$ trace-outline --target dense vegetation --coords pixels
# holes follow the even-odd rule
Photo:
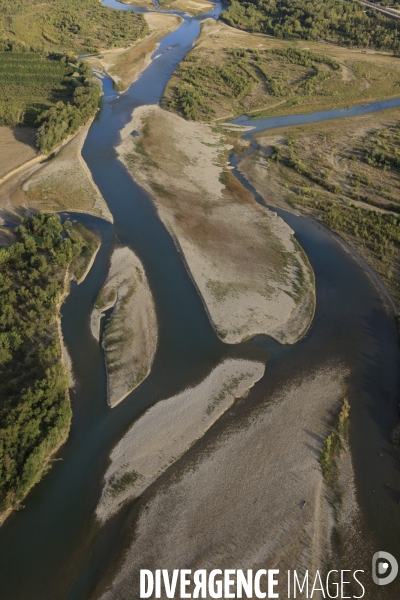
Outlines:
[[[40,0],[0,0],[0,50],[2,44],[5,51],[11,45],[18,49],[59,52],[71,50],[79,54],[94,52],[103,49],[128,45],[144,35],[147,31],[147,24],[142,15],[131,11],[119,11],[102,6],[99,0],[49,0],[45,3]]]
[[[181,112],[187,119],[198,120],[210,120],[224,104],[236,113],[243,112],[246,108],[246,99],[251,95],[255,98],[253,91],[258,91],[261,103],[265,106],[269,99],[295,97],[298,104],[302,95],[308,97],[321,92],[321,85],[340,70],[339,64],[330,57],[318,53],[291,47],[281,49],[259,50],[261,49],[233,50],[226,49],[218,54],[216,63],[214,53],[198,55],[196,50],[189,54],[180,64],[167,88],[164,101],[167,108]]]
[[[29,217],[15,230],[17,241],[0,250],[0,485],[0,515],[18,506],[31,487],[39,480],[49,458],[66,439],[70,427],[71,409],[68,394],[68,379],[64,368],[61,363],[61,352],[57,324],[58,306],[64,290],[64,281],[67,267],[80,256],[84,242],[69,223],[62,225],[58,215],[42,215]]]
[[[68,135],[72,134],[96,112],[101,93],[101,89],[88,64],[78,60],[72,55],[47,55],[30,52],[0,51],[0,125],[11,125],[25,124],[39,127],[37,142],[40,151],[48,152]]]
[[[397,21],[389,19],[374,10],[365,11],[365,7],[353,1],[341,0],[232,0],[228,9],[221,14],[221,18],[231,25],[252,32],[258,32],[288,39],[327,40],[350,46],[369,47],[394,51],[398,51],[400,47],[400,41]]]

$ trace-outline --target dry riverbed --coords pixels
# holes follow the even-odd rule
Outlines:
[[[232,404],[236,398],[242,397],[264,374],[264,365],[259,362],[229,359],[217,366],[206,379],[196,386],[185,390],[176,396],[160,401],[139,418],[114,449],[111,455],[111,463],[105,476],[105,485],[100,503],[97,509],[97,517],[103,521],[119,509],[122,503],[141,494],[153,481],[190,448]]]
[[[113,407],[121,401],[146,378],[152,365],[157,345],[157,322],[153,299],[142,264],[133,252],[128,248],[118,248],[113,252],[110,269],[107,279],[98,296],[91,320],[91,330],[96,339],[100,340],[100,320],[103,313],[112,308],[113,312],[104,334],[103,345],[105,352],[107,372],[107,390],[109,406]]]
[[[87,59],[92,66],[108,74],[114,82],[115,88],[122,92],[127,90],[133,82],[137,80],[140,75],[147,67],[151,61],[151,56],[157,48],[159,40],[178,28],[183,21],[180,16],[161,13],[150,12],[143,15],[149,27],[149,32],[147,36],[133,45],[132,47],[105,51],[100,55]]]
[[[123,564],[109,589],[101,596],[101,600],[115,600],[138,596],[139,569],[188,569],[264,568],[309,570],[323,569],[329,559],[330,547],[329,541],[334,521],[333,510],[327,499],[327,488],[318,462],[321,448],[334,414],[340,405],[345,375],[342,368],[327,367],[318,371],[306,374],[302,380],[292,382],[246,412],[239,411],[231,420],[225,419],[219,436],[208,437],[194,447],[163,479],[162,486],[156,486],[146,499],[137,520],[134,539],[127,553]],[[115,459],[122,461],[122,447],[117,446],[113,454],[112,470]]]
[[[173,236],[204,301],[218,335],[227,343],[237,343],[258,333],[265,333],[284,343],[295,343],[307,330],[313,317],[315,300],[313,277],[310,265],[301,249],[294,240],[291,229],[276,215],[258,204],[227,168],[228,147],[222,134],[213,130],[209,125],[189,122],[156,106],[143,106],[134,111],[132,121],[122,131],[122,141],[118,149],[121,160],[125,163],[135,180],[152,194],[160,217]],[[133,131],[139,132],[136,137],[132,136]]]

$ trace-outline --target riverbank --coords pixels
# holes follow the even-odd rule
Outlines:
[[[149,375],[157,347],[157,321],[154,303],[143,266],[137,256],[127,247],[114,250],[111,259],[111,264],[107,279],[99,293],[91,319],[91,330],[94,337],[100,341],[100,321],[104,313],[112,309],[112,313],[104,331],[102,343],[104,349],[107,372],[107,398],[110,406],[114,407],[120,402]]]
[[[398,129],[400,121],[400,109],[390,109],[382,112],[344,118],[340,128],[335,120],[268,130],[253,135],[259,149],[241,160],[238,168],[269,204],[299,210],[320,220],[341,236],[360,253],[370,267],[379,275],[390,292],[398,311],[400,307],[400,261],[398,228],[396,224],[400,214],[400,175],[395,167],[385,166],[382,161],[390,161],[396,154]]]
[[[132,120],[121,133],[122,142],[118,149],[119,156],[137,182],[152,194],[160,217],[175,240],[200,293],[219,337],[228,343],[237,343],[258,333],[265,333],[283,343],[294,343],[307,331],[314,313],[315,297],[312,271],[304,255],[292,236],[292,231],[282,220],[267,209],[260,206],[231,173],[227,166],[228,147],[222,135],[207,125],[191,123],[156,106],[143,106],[134,111]]]
[[[150,64],[152,55],[158,47],[158,42],[167,35],[179,27],[183,21],[180,16],[153,12],[148,12],[143,15],[148,26],[149,32],[144,38],[138,41],[131,47],[103,51],[100,55],[87,58],[86,60],[95,68],[99,69],[104,72],[113,80],[115,89],[123,92],[127,90],[130,86]]]
[[[83,126],[73,139],[63,146],[59,152],[24,182],[22,189],[24,196],[23,204],[28,207],[43,212],[58,212],[67,211],[91,214],[112,222],[112,216],[83,159],[81,153],[82,148],[87,136],[92,120],[87,125]]]
[[[175,396],[158,402],[142,416],[138,419],[113,450],[110,457],[111,463],[105,475],[105,482],[101,499],[96,511],[97,517],[103,522],[120,508],[122,504],[131,499],[137,497],[173,463],[177,461],[220,417],[237,399],[243,397],[254,384],[264,375],[264,364],[252,361],[230,359],[220,364],[199,385],[187,389]]]
[[[344,369],[328,367],[317,372],[306,372],[302,380],[288,382],[270,398],[265,398],[258,406],[246,411],[246,399],[241,406],[241,411],[231,416],[219,435],[210,436],[202,443],[196,445],[163,479],[162,483],[146,497],[145,509],[139,513],[134,536],[124,561],[110,588],[101,596],[101,600],[114,600],[138,594],[138,575],[141,568],[153,570],[158,564],[169,570],[189,567],[193,570],[217,568],[261,568],[267,564],[279,569],[316,570],[328,565],[330,550],[330,538],[334,522],[332,509],[327,500],[325,483],[318,463],[322,441],[326,435],[334,412],[338,409],[346,375]],[[116,447],[113,460],[123,460]]]
[[[209,12],[213,7],[215,5],[207,0],[160,0],[159,4],[161,9],[169,9],[181,11],[191,16],[197,16]],[[138,2],[135,0],[121,0],[122,4],[127,4],[135,6],[142,6],[152,8],[156,7],[154,0],[139,0]]]
[[[246,33],[213,19],[206,19],[201,26],[201,30],[194,47],[176,69],[167,85],[162,100],[162,106],[191,119],[209,121],[223,120],[244,114],[258,118],[282,115],[308,113],[337,108],[344,108],[400,96],[399,72],[400,64],[393,55],[387,52],[344,47],[324,42],[307,40],[285,40],[267,35]]]

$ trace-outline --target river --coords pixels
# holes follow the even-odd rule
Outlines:
[[[70,436],[50,471],[27,497],[24,509],[12,515],[0,530],[0,600],[88,600],[109,561],[117,557],[130,507],[126,507],[101,531],[92,516],[101,492],[101,483],[110,451],[135,418],[155,402],[199,381],[225,357],[268,357],[264,378],[251,391],[248,402],[257,402],[257,397],[269,394],[307,369],[338,361],[350,369],[349,398],[352,406],[351,442],[365,537],[376,550],[385,550],[400,556],[399,525],[400,476],[398,459],[389,442],[390,430],[398,421],[399,375],[399,352],[394,324],[378,291],[358,262],[339,245],[332,236],[310,220],[278,209],[279,214],[292,228],[308,256],[316,275],[317,307],[314,322],[306,337],[294,346],[282,346],[265,336],[239,346],[228,346],[218,339],[207,317],[203,304],[170,236],[157,216],[150,197],[134,182],[116,156],[115,147],[119,140],[119,132],[129,120],[134,107],[158,102],[173,71],[191,47],[199,32],[201,20],[207,17],[218,18],[222,5],[218,1],[213,11],[200,17],[185,17],[181,26],[161,41],[155,59],[124,95],[115,92],[109,79],[103,79],[104,97],[83,149],[83,156],[114,217],[114,226],[90,216],[70,215],[98,232],[102,238],[101,249],[87,278],[80,286],[74,285],[62,309],[62,329],[73,363],[76,385],[71,395],[74,416]],[[90,335],[89,320],[94,301],[107,274],[111,252],[116,243],[127,245],[140,257],[146,270],[155,301],[159,326],[159,345],[151,374],[140,387],[112,411],[107,407],[104,360],[100,346]],[[111,0],[103,3],[126,11],[133,8]],[[398,597],[399,588],[395,587],[392,598]]]

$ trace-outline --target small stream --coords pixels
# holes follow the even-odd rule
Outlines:
[[[114,226],[94,217],[70,214],[69,218],[78,220],[101,236],[102,245],[89,275],[81,285],[74,285],[62,309],[63,334],[72,359],[76,385],[71,395],[74,416],[70,436],[50,471],[28,496],[24,509],[12,515],[0,529],[0,600],[87,600],[108,564],[118,557],[126,523],[131,509],[127,506],[101,530],[96,523],[93,514],[101,492],[101,484],[111,449],[138,416],[154,403],[198,382],[226,357],[258,358],[266,361],[265,377],[250,391],[249,402],[268,396],[292,379],[328,364],[340,364],[351,370],[348,393],[352,407],[351,442],[365,537],[375,550],[386,550],[400,557],[399,522],[400,479],[398,459],[389,442],[391,428],[398,422],[399,376],[399,352],[394,324],[377,290],[359,264],[325,231],[312,221],[279,209],[274,209],[292,228],[308,256],[316,275],[317,309],[313,324],[307,335],[295,346],[283,346],[267,337],[259,336],[254,341],[234,346],[226,345],[218,339],[208,319],[201,299],[170,236],[159,219],[149,195],[135,183],[117,158],[115,150],[121,129],[129,122],[132,111],[140,105],[157,103],[175,68],[192,47],[204,18],[218,18],[222,6],[219,0],[209,14],[198,17],[185,16],[181,26],[162,40],[149,66],[125,94],[119,95],[108,78],[103,79],[104,97],[83,149],[83,156],[114,217]],[[107,275],[111,253],[116,244],[128,245],[142,260],[154,296],[159,326],[159,344],[151,375],[112,412],[107,406],[104,359],[101,347],[90,334],[89,321],[95,299]],[[293,119],[306,118],[311,122],[315,115],[297,115],[273,119],[280,125],[293,124]],[[146,10],[106,0],[105,5],[124,10]],[[388,597],[398,600],[398,585]],[[237,171],[240,180],[260,199]],[[359,114],[356,106],[345,114]]]

